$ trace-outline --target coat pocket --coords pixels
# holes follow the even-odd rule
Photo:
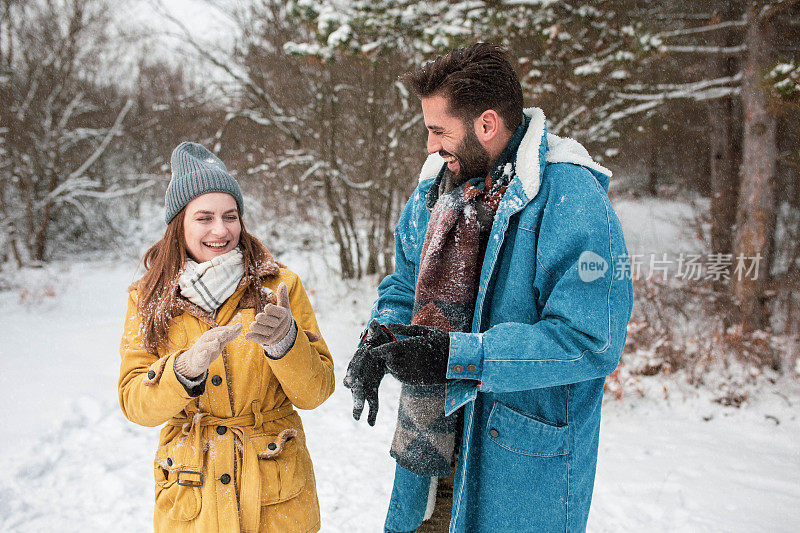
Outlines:
[[[569,426],[557,426],[515,410],[499,402],[495,402],[487,423],[486,430],[490,439],[507,450],[524,455],[543,457],[561,456],[569,454]]]
[[[192,520],[201,512],[201,489],[204,479],[201,465],[195,465],[187,460],[192,448],[186,444],[185,439],[177,439],[158,448],[154,464],[156,510],[166,514],[172,520],[184,522]]]
[[[292,437],[282,443],[282,439],[276,434],[256,434],[251,437],[251,442],[260,456],[258,460],[262,483],[261,505],[270,505],[291,499],[298,495],[305,485],[311,469],[310,457],[303,442],[299,441],[297,437]]]

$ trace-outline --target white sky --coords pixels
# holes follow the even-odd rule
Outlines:
[[[196,38],[203,41],[224,42],[230,38],[233,32],[233,23],[205,0],[128,0],[120,3],[117,18],[117,23],[121,30],[129,30],[142,29],[151,36],[148,42],[155,54],[169,56],[176,52],[180,44],[174,37],[169,37],[168,33],[178,31],[175,25],[159,13],[159,6],[170,14],[182,20]]]
[[[116,62],[116,66],[108,73],[124,84],[126,76],[131,76],[132,82],[137,62],[143,57],[182,65],[184,74],[202,83],[226,78],[221,72],[196,56],[184,39],[175,35],[182,35],[182,31],[162,14],[163,10],[184,22],[195,40],[205,44],[207,49],[230,49],[235,34],[233,22],[210,3],[239,5],[244,0],[122,0],[114,3],[114,23],[120,33],[128,36]]]

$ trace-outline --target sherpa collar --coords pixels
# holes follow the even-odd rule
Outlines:
[[[546,132],[546,121],[543,110],[533,107],[524,110],[525,115],[530,119],[530,123],[517,151],[516,174],[515,179],[519,179],[528,199],[533,199],[539,191],[543,171],[546,163],[570,163],[583,166],[601,173],[611,176],[611,171],[593,161],[587,150],[577,141],[567,137],[563,138]],[[420,181],[435,177],[446,162],[437,152],[429,155],[420,172],[419,177]]]

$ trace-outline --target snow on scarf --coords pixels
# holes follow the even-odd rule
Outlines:
[[[512,137],[488,177],[473,179],[449,191],[445,188],[451,176],[445,165],[439,173],[426,199],[431,214],[424,242],[416,288],[412,324],[432,326],[444,331],[469,332],[471,328],[481,268],[494,216],[514,172],[514,156],[527,127],[527,121],[523,121]],[[419,475],[443,477],[449,475],[454,451],[459,411],[445,417],[445,385],[413,385],[403,384],[399,404],[398,419],[390,453],[403,468]]]
[[[244,274],[243,254],[238,247],[233,250],[210,260],[199,264],[191,259],[188,259],[178,281],[181,295],[205,311],[213,314],[235,291]]]

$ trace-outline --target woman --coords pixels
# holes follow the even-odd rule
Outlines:
[[[314,409],[334,391],[332,356],[320,335],[315,317],[299,277],[275,262],[266,248],[246,231],[241,219],[243,203],[240,187],[218,158],[199,144],[182,142],[171,155],[172,177],[165,198],[167,228],[163,238],[144,255],[145,275],[131,287],[122,341],[119,398],[125,417],[144,426],[163,425],[154,464],[156,488],[154,525],[156,531],[269,531],[296,532],[319,531],[320,523],[314,476],[300,418],[294,408]]]

